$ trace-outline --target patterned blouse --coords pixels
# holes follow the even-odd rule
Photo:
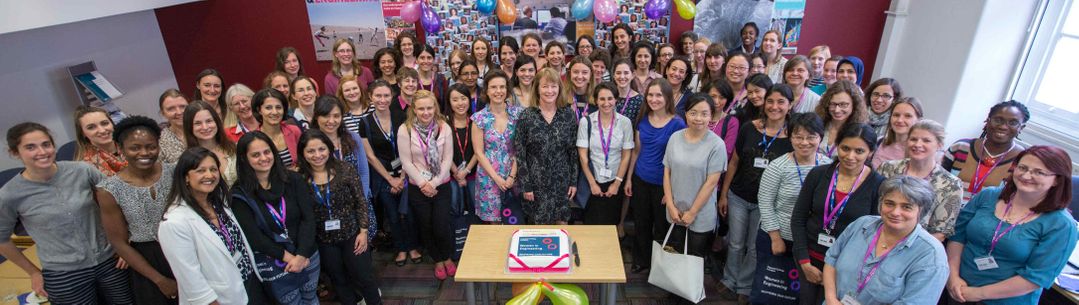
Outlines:
[[[162,128],[161,136],[159,140],[160,154],[160,162],[167,163],[176,163],[181,155],[186,149],[186,144],[175,134],[168,128],[168,125],[163,125]]]
[[[88,145],[82,157],[82,161],[88,162],[101,172],[107,176],[113,176],[128,165],[127,161],[122,159],[118,150],[116,154],[111,154],[100,149],[96,146],[91,144],[92,145]]]
[[[361,188],[360,179],[351,163],[338,162],[334,170],[334,176],[327,184],[317,185],[309,182],[315,202],[314,211],[317,217],[316,236],[319,243],[328,244],[354,239],[361,229],[368,227],[368,204]],[[340,229],[327,231],[325,223],[332,220],[340,220]],[[329,194],[330,202],[323,201]]]
[[[254,263],[246,253],[248,253],[247,247],[244,241],[244,236],[236,220],[231,218],[224,210],[224,207],[218,205],[215,209],[220,226],[215,226],[208,218],[205,221],[217,235],[226,246],[241,273],[243,280],[248,280],[255,273]]]
[[[936,165],[927,180],[934,189],[935,197],[930,213],[919,222],[930,233],[940,233],[948,237],[955,233],[955,224],[961,208],[960,201],[962,196],[961,183],[958,177],[954,176],[939,165]],[[901,175],[905,175],[909,158],[884,162],[876,171],[886,178]]]
[[[117,204],[120,208],[128,226],[129,236],[129,242],[148,242],[157,240],[158,227],[167,204],[166,199],[171,189],[175,164],[165,162],[162,166],[160,177],[151,187],[142,187],[134,186],[124,181],[119,176],[112,176],[99,183],[98,187],[107,191],[115,198]]]
[[[642,106],[644,102],[644,96],[640,94],[629,98],[622,98],[618,99],[616,103],[615,108],[618,113],[623,115],[630,119],[630,121],[634,123],[633,126],[635,126]]]
[[[568,221],[570,217],[570,200],[566,195],[569,187],[576,185],[579,166],[577,149],[575,145],[577,130],[577,122],[573,110],[568,107],[558,108],[549,124],[545,119],[539,108],[533,107],[522,111],[517,124],[517,133],[513,138],[513,146],[518,162],[520,180],[523,192],[534,192],[534,202],[524,204],[524,209],[530,220],[536,224],[552,224],[558,221]]]

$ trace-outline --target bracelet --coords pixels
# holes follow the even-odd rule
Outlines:
[[[803,260],[799,260],[798,263],[800,265],[806,264],[810,263],[810,260],[808,259],[801,259]]]
[[[622,182],[624,181],[623,178],[619,177],[617,177],[613,178],[617,181]]]

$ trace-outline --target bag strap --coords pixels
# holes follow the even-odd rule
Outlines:
[[[721,122],[722,126],[721,127],[721,132],[720,136],[721,138],[725,138],[728,130],[728,125],[730,118],[731,120],[731,115],[728,115],[724,117],[724,118]]]
[[[683,246],[683,250],[682,254],[688,254],[688,237],[690,233],[689,228],[690,227],[686,226],[685,238]],[[671,224],[664,238],[663,242],[661,246],[664,247],[666,246],[670,236],[671,235],[676,224]]]

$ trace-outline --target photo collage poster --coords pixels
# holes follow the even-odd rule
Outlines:
[[[573,18],[570,10],[573,0],[517,0],[516,4],[518,16],[513,25],[498,25],[502,36],[515,37],[520,45],[524,35],[530,33],[537,33],[541,36],[544,46],[551,41],[558,41],[566,46],[565,55],[576,55],[575,46],[577,37],[584,35],[594,35],[594,17],[590,16],[586,19],[580,20]]]
[[[400,16],[400,12],[402,8],[409,1],[401,0],[383,0],[381,9],[385,22],[386,27],[385,36],[385,43],[380,47],[393,47],[393,44],[399,34],[405,31],[411,31],[415,34],[417,23],[406,23]]]
[[[492,48],[488,51],[497,56],[498,42],[497,16],[493,14],[485,16],[475,9],[475,1],[469,0],[427,0],[428,5],[432,7],[441,20],[442,29],[438,34],[427,33],[426,44],[431,45],[436,52],[435,62],[439,65],[448,66],[448,57],[453,50],[460,49],[471,53],[471,43],[478,38],[484,38],[491,42]],[[444,71],[447,77],[451,75],[448,71]]]
[[[595,27],[595,33],[593,37],[600,48],[611,49],[612,39],[609,32],[618,24],[627,24],[633,31],[633,41],[647,40],[657,44],[665,43],[669,42],[669,34],[670,22],[672,17],[669,13],[656,20],[649,19],[645,13],[645,6],[646,0],[625,0],[620,2],[619,7],[619,13],[616,19],[608,24],[596,22]]]
[[[330,61],[333,57],[333,45],[339,39],[349,39],[354,45],[356,59],[371,59],[377,50],[386,44],[385,24],[382,15],[382,7],[380,2],[368,0],[340,0],[332,2],[309,1],[306,3],[311,33],[317,61]],[[363,18],[363,16],[370,16],[374,18]],[[372,12],[377,16],[371,16]]]

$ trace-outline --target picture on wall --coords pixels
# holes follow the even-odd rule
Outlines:
[[[316,54],[316,61],[327,61],[332,60],[333,52],[332,47],[337,39],[346,39],[352,41],[356,48],[356,57],[360,59],[368,59],[372,58],[376,50],[386,45],[386,23],[382,16],[381,2],[365,0],[338,0],[331,2],[308,1],[306,5],[309,19],[310,31]]]
[[[469,0],[427,0],[428,5],[433,8],[441,20],[442,30],[438,33],[427,33],[426,44],[431,45],[436,52],[435,62],[446,66],[450,53],[454,50],[460,49],[467,52],[471,52],[471,43],[478,38],[484,38],[491,42],[493,51],[498,49],[498,40],[497,17],[493,14],[485,16],[475,9],[475,1]],[[450,71],[445,71],[448,78]]]
[[[612,38],[609,31],[618,24],[627,24],[633,31],[633,41],[647,40],[656,43],[668,43],[670,21],[671,15],[667,14],[656,20],[649,19],[644,11],[646,0],[627,0],[621,2],[619,6],[619,13],[617,18],[609,24],[596,22],[595,27],[594,39],[600,48],[610,49],[612,44]]]
[[[576,54],[574,46],[577,37],[581,35],[593,35],[594,23],[592,17],[582,20],[577,20],[571,15],[570,8],[573,2],[572,0],[517,0],[518,16],[513,25],[499,25],[500,35],[515,37],[520,44],[522,36],[528,33],[538,33],[541,37],[545,46],[550,41],[557,41],[566,45],[566,55]]]
[[[404,5],[410,1],[402,0],[382,0],[382,12],[386,27],[385,34],[385,43],[378,47],[393,47],[393,44],[399,34],[404,31],[411,31],[415,32],[416,27],[416,23],[406,23],[400,16],[400,11]]]
[[[698,11],[694,24],[694,32],[715,42],[722,42],[727,49],[732,49],[742,45],[740,31],[743,25],[748,22],[755,22],[760,30],[757,34],[755,45],[759,47],[761,37],[770,27],[775,6],[772,1],[717,0],[701,0],[697,5]]]
[[[780,29],[783,34],[783,38],[784,44],[781,51],[784,54],[796,54],[800,37],[800,32],[804,14],[805,0],[775,0],[775,12],[769,28],[776,29]]]

